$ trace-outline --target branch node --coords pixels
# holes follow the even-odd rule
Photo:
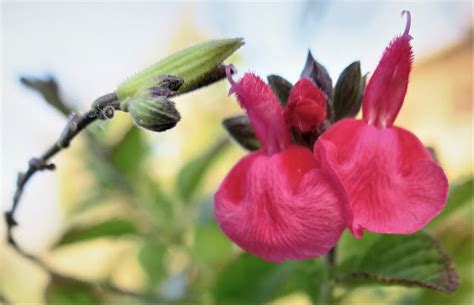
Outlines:
[[[8,211],[4,213],[6,223],[9,228],[13,227],[18,225],[17,221],[13,218],[13,213],[10,211]]]
[[[40,171],[43,170],[53,170],[55,169],[55,165],[52,163],[48,163],[41,159],[37,158],[31,158],[29,162],[29,167],[33,168]],[[24,174],[19,174],[18,180],[17,183],[23,184],[24,180]]]

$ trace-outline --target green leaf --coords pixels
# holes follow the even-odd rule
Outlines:
[[[148,241],[140,250],[138,256],[138,260],[141,266],[145,272],[149,280],[151,287],[155,286],[158,283],[163,279],[166,274],[163,262],[165,251],[165,247],[161,243],[154,241]]]
[[[98,238],[109,237],[121,237],[125,235],[136,234],[137,230],[135,226],[131,221],[124,219],[114,218],[101,223],[93,224],[81,227],[75,227],[65,232],[61,238],[56,244],[55,247],[66,245],[68,244],[82,242]]]
[[[120,142],[119,142],[111,149],[110,156],[111,163],[117,170],[128,178],[133,180],[135,178],[140,175],[143,168],[144,161],[150,150],[143,131],[136,127],[131,127],[125,134]]]
[[[384,235],[366,234],[362,240],[356,240],[347,234],[341,241],[340,252],[344,253],[338,276],[339,281],[353,287],[358,285],[380,283],[387,285],[393,285],[414,286],[432,289],[448,293],[454,292],[458,285],[458,276],[453,266],[451,259],[441,248],[438,242],[428,234],[423,232],[410,235]]]
[[[472,204],[474,197],[474,179],[471,177],[461,184],[453,185],[449,191],[447,203],[445,208],[440,215],[431,222],[429,226],[435,226],[439,224],[449,216],[458,211],[464,207],[468,204]]]
[[[316,291],[319,287],[318,277],[320,264],[319,260],[293,261],[286,261],[280,264],[270,263],[248,254],[243,254],[234,261],[226,266],[220,273],[212,288],[215,304],[263,304],[267,303],[276,297],[291,293],[298,290],[303,290],[313,294],[317,293]]]
[[[184,79],[184,85],[179,89],[179,93],[184,93],[196,89],[198,85],[203,83],[203,78],[208,78],[210,73],[216,69],[222,62],[244,44],[243,38],[230,39],[214,40],[196,45],[178,52],[164,59],[131,77],[119,85],[117,90],[117,94],[120,100],[124,100],[128,97],[130,97],[143,90],[153,87],[156,83],[156,78],[165,75],[172,75]]]
[[[282,107],[285,107],[288,101],[288,99],[290,92],[292,88],[292,84],[288,81],[282,77],[277,75],[268,75],[267,78],[269,84],[273,92],[274,92],[278,99]]]
[[[359,112],[362,102],[362,95],[365,85],[365,80],[362,76],[360,66],[360,61],[354,62],[344,69],[337,82],[334,91],[334,99],[335,121],[337,121],[345,117],[354,117]]]
[[[45,292],[45,296],[47,304],[68,305],[90,305],[101,304],[100,296],[99,295],[90,284],[69,278],[57,276],[53,276],[48,285]]]
[[[205,174],[210,167],[224,149],[228,146],[229,142],[226,138],[218,141],[211,149],[195,159],[185,164],[181,169],[178,174],[175,187],[176,192],[181,199],[186,202],[189,202],[191,198],[200,185]]]
[[[224,119],[222,123],[224,127],[232,138],[239,144],[244,148],[251,151],[258,150],[261,146],[253,130],[247,115],[238,115]]]

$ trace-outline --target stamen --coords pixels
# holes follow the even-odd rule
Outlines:
[[[407,17],[407,18],[405,30],[403,34],[404,36],[406,35],[410,36],[409,33],[411,25],[411,15],[410,11],[406,10],[404,10],[401,12],[402,18],[405,14]]]
[[[236,73],[237,71],[233,64],[230,64],[226,66],[226,75],[229,82],[231,86],[231,89],[230,89],[228,94],[229,96],[236,92],[237,84],[233,79],[232,76],[232,74]]]

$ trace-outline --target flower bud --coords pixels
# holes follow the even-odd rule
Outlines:
[[[319,126],[326,118],[326,98],[323,92],[308,78],[301,78],[295,85],[289,95],[288,103],[285,108],[284,113],[285,120],[288,125],[303,133],[308,133],[319,127]]]
[[[151,131],[161,132],[174,127],[180,119],[180,113],[177,111],[173,102],[166,99],[166,97],[156,97],[144,95],[139,95],[139,96],[129,99],[123,108],[131,114],[133,122],[138,126]]]
[[[184,80],[184,84],[180,88],[178,92],[180,94],[188,92],[197,89],[203,83],[209,83],[203,80],[219,65],[244,43],[240,37],[235,39],[229,39],[215,40],[199,44],[175,53],[131,77],[119,85],[117,89],[117,95],[120,100],[124,100],[129,97],[132,97],[147,89],[155,87],[162,87],[156,77],[164,75],[173,75]]]

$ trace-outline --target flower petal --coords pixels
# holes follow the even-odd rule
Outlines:
[[[268,261],[281,262],[287,259],[301,259],[317,257],[329,251],[336,243],[345,226],[347,216],[343,204],[347,204],[347,198],[344,192],[333,186],[335,178],[324,168],[316,168],[316,163],[309,149],[302,147],[291,145],[287,150],[269,157],[262,151],[252,153],[240,160],[226,177],[215,196],[215,214],[220,227],[235,243],[245,250]]]
[[[409,41],[413,38],[409,35],[410,21],[410,15],[408,11],[407,24],[404,34],[394,39],[386,49],[365,90],[363,101],[363,118],[368,124],[372,124],[380,128],[386,127],[392,125],[402,105],[407,90],[409,75],[411,70],[413,58],[413,53]]]
[[[321,124],[326,118],[326,98],[323,92],[308,78],[301,78],[293,87],[290,93],[287,105],[284,110],[284,117],[286,122],[289,126],[293,127],[302,132],[310,132]]]
[[[276,97],[269,86],[259,77],[251,73],[247,73],[236,83],[232,80],[230,70],[228,69],[228,76],[231,87],[230,93],[235,93],[242,107],[246,110],[253,128],[257,137],[268,155],[284,150],[290,143],[290,134],[285,124],[283,117],[283,111]]]
[[[323,148],[327,150],[329,162],[337,173],[349,196],[353,215],[352,230],[358,238],[362,235],[362,230],[380,233],[411,234],[421,229],[440,213],[445,206],[448,187],[447,179],[442,169],[432,159],[428,151],[414,135],[403,129],[395,127],[379,129],[360,120],[346,119],[335,124],[321,136],[316,143],[315,152],[316,157],[319,150]]]

